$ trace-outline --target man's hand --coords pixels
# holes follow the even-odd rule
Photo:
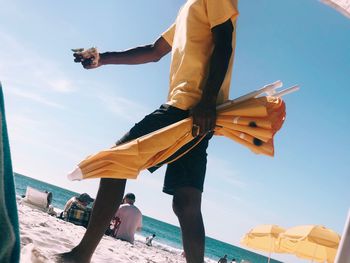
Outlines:
[[[193,120],[192,135],[193,137],[200,136],[204,135],[214,130],[216,122],[216,104],[214,99],[214,102],[210,102],[200,101],[191,111],[191,113]]]
[[[87,69],[97,68],[97,67],[101,66],[100,55],[98,52],[99,51],[95,48],[91,48],[86,50],[82,49],[72,49],[74,58],[74,62],[79,63],[81,63],[84,68]]]

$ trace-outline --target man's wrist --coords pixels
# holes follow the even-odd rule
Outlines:
[[[201,103],[203,103],[207,105],[213,105],[211,104],[215,105],[217,100],[217,94],[212,94],[203,92],[201,100]]]
[[[99,53],[100,58],[99,63],[101,66],[104,65],[108,64],[107,62],[108,60],[109,52],[102,52],[104,53]]]

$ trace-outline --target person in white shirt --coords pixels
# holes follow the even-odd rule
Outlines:
[[[117,230],[115,236],[118,239],[129,242],[133,244],[134,242],[134,238],[135,232],[141,230],[142,224],[142,214],[140,210],[134,205],[135,200],[135,196],[133,193],[129,193],[124,196],[123,203],[116,212],[115,217],[119,218],[120,222]]]

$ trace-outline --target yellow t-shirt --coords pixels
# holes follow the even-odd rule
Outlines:
[[[220,90],[218,97],[217,104],[221,104],[228,99],[231,77],[235,45],[236,40],[235,37],[236,27],[235,23],[238,15],[237,0],[188,0],[180,10],[175,22],[169,29],[161,35],[172,47],[170,74],[170,87],[167,104],[186,110],[191,108],[199,102],[209,69],[209,62],[214,46],[211,29],[216,26],[223,23],[229,19],[232,21],[234,28],[232,43],[233,50],[226,76]]]

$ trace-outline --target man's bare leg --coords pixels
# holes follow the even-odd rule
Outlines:
[[[67,262],[73,263],[77,262],[82,263],[89,263],[96,248],[109,225],[110,221],[121,202],[125,191],[126,179],[101,179],[98,192],[94,204],[88,227],[80,243],[69,252],[57,255],[55,260],[58,262]]]
[[[202,193],[197,189],[190,187],[183,187],[176,190],[173,199],[173,209],[178,218],[181,227],[183,244],[184,249],[187,263],[204,263],[205,232],[201,211],[201,199]]]

